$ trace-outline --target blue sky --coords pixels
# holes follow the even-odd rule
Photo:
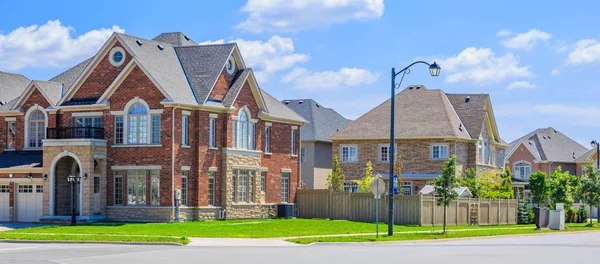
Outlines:
[[[4,13],[0,20],[0,70],[21,73],[32,79],[48,79],[95,53],[113,30],[145,38],[152,38],[163,32],[182,31],[196,41],[209,43],[237,41],[247,64],[256,70],[260,86],[280,99],[312,98],[350,118],[356,118],[389,98],[390,67],[402,68],[416,59],[435,60],[443,67],[441,77],[429,77],[426,67],[415,67],[402,85],[421,84],[450,93],[490,93],[501,135],[508,142],[537,128],[552,126],[589,148],[591,139],[600,139],[600,108],[598,86],[600,79],[600,35],[596,18],[600,1],[581,1],[576,4],[563,1],[545,1],[543,5],[535,1],[499,1],[495,4],[484,1],[418,1],[334,0],[241,1],[105,1],[90,4],[85,1],[10,1],[3,4]]]

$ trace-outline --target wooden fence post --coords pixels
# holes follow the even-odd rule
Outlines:
[[[498,199],[498,215],[497,217],[498,221],[497,222],[499,226],[501,224],[500,221],[501,205],[501,201],[502,200]]]
[[[434,199],[432,199],[432,226],[435,226],[436,220],[436,216],[435,214],[436,210],[436,206],[437,206],[435,201],[435,197]]]
[[[423,198],[422,194],[419,194],[419,199],[418,218],[419,226],[423,226],[422,207],[423,209]]]

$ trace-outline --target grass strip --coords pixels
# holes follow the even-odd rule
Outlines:
[[[27,233],[14,233],[2,232],[0,235],[0,240],[12,240],[35,241],[63,241],[86,242],[113,242],[136,243],[177,243],[182,245],[186,245],[191,241],[186,237],[176,237],[154,236],[137,236],[115,235],[92,235],[70,234],[49,234]]]

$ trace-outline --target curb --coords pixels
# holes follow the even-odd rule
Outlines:
[[[172,242],[129,242],[107,241],[84,241],[62,240],[18,240],[10,239],[6,240],[4,239],[0,239],[0,243],[13,243],[36,244],[101,244],[124,245],[148,245],[179,246],[186,246],[180,243]]]

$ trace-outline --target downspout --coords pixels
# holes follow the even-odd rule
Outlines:
[[[172,162],[171,175],[171,180],[172,192],[171,199],[172,201],[171,216],[173,220],[175,217],[175,191],[174,184],[175,162],[175,114],[175,110],[180,107],[180,104],[176,105],[178,106],[173,107],[172,112],[172,132],[171,136],[172,140],[172,154],[171,158]]]

